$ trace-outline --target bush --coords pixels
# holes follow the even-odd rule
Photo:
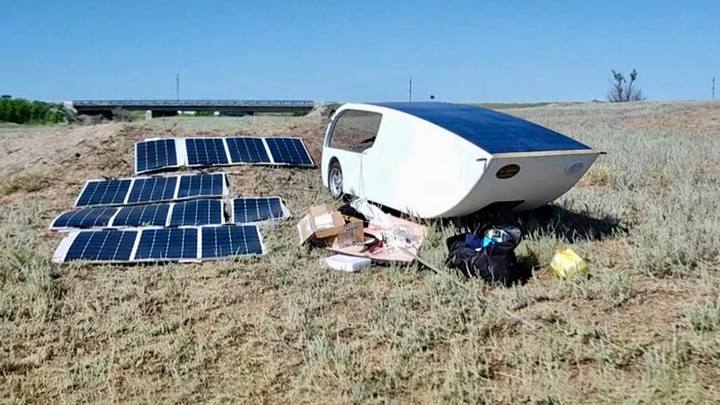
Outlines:
[[[75,116],[61,105],[22,99],[0,99],[0,121],[9,122],[20,124],[51,124],[73,122],[75,121]]]
[[[122,108],[116,108],[112,110],[112,116],[114,121],[125,122],[131,122],[136,120],[138,114],[131,111],[126,110]],[[143,115],[145,113],[140,113]]]

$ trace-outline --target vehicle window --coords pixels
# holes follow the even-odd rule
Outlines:
[[[373,146],[382,118],[382,114],[368,111],[350,110],[345,110],[336,118],[330,138],[330,146],[334,148],[342,149],[355,152],[361,152]]]

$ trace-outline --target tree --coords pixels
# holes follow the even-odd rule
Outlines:
[[[0,121],[9,122],[20,124],[46,124],[64,122],[72,122],[76,120],[75,116],[61,105],[21,99],[0,98]]]
[[[610,88],[608,91],[607,97],[610,102],[623,102],[644,100],[645,98],[640,88],[635,86],[638,76],[637,70],[633,69],[629,75],[630,79],[628,82],[622,73],[611,70],[613,78],[610,81]]]

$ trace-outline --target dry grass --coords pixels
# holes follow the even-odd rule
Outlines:
[[[578,186],[552,206],[523,217],[526,238],[517,251],[534,275],[525,285],[497,289],[447,272],[435,274],[412,267],[376,267],[358,274],[332,273],[318,267],[324,252],[298,247],[292,221],[264,231],[271,252],[266,257],[197,265],[133,266],[55,266],[48,260],[59,238],[46,231],[50,218],[70,206],[84,179],[132,174],[132,142],[151,135],[230,134],[296,134],[306,139],[317,161],[324,126],[316,117],[176,118],[143,123],[66,127],[0,129],[0,149],[6,154],[0,166],[2,176],[30,173],[37,179],[21,181],[0,196],[0,398],[9,403],[60,402],[258,402],[353,403],[357,402],[544,403],[711,403],[720,400],[717,383],[720,379],[720,277],[720,219],[716,203],[720,196],[720,110],[715,104],[636,104],[624,105],[575,104],[514,109],[510,112],[558,129],[608,152]],[[244,167],[229,169],[233,189],[243,194],[280,194],[297,215],[309,204],[328,200],[317,171]],[[556,247],[571,246],[591,262],[591,279],[553,280],[545,268]],[[477,220],[432,223],[422,255],[441,268],[445,254],[444,239]],[[508,310],[539,326],[529,330],[503,310]]]
[[[30,193],[38,191],[50,185],[50,180],[46,174],[34,172],[23,172],[9,175],[0,180],[0,195],[6,195],[18,192]]]

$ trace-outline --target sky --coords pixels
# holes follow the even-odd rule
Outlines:
[[[348,101],[407,101],[410,76],[413,80],[413,100],[427,100],[433,94],[438,100],[492,102],[584,101],[605,98],[612,68],[626,73],[635,68],[639,73],[639,84],[649,100],[710,100],[713,74],[719,77],[717,95],[720,99],[720,1],[512,1],[272,1],[133,1],[92,0],[34,1],[0,0],[0,94],[51,101],[86,99],[175,99],[175,75],[180,74],[180,96],[184,99],[298,99]]]

